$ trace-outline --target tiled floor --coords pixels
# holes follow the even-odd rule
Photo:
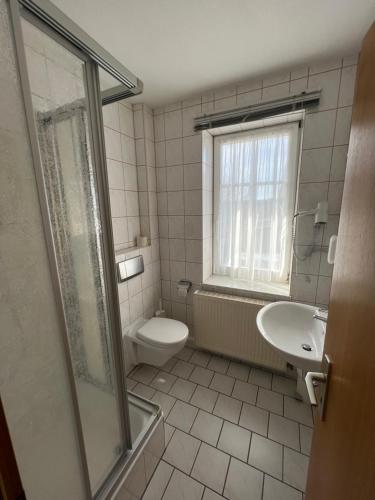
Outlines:
[[[160,404],[165,418],[166,450],[143,496],[143,500],[221,500],[302,500],[306,479],[313,424],[311,407],[294,399],[295,382],[281,376],[193,349],[184,348],[178,355],[167,363],[161,370],[145,365],[137,367],[128,378],[129,389]]]

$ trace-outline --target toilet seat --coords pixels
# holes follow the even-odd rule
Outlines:
[[[142,325],[136,332],[136,337],[149,344],[159,348],[167,348],[185,341],[188,335],[188,327],[183,323],[179,321],[171,319],[153,317]]]

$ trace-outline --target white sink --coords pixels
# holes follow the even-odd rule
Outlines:
[[[276,349],[285,360],[298,368],[308,371],[316,371],[320,369],[323,353],[326,324],[320,320],[312,317],[317,312],[317,308],[313,306],[292,302],[281,301],[272,303],[262,308],[257,315],[257,325],[259,330],[264,338],[272,347]],[[310,348],[311,350],[304,350]]]

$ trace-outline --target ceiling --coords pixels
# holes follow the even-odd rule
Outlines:
[[[350,55],[359,49],[361,40],[375,17],[375,0],[51,0],[58,7],[77,23],[144,82],[144,92],[137,100],[155,106],[173,102],[210,89],[302,64],[307,61],[327,59],[335,55]]]

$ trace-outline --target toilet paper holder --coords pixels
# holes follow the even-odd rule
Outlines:
[[[179,281],[177,284],[177,292],[179,296],[186,296],[190,289],[193,283],[187,280],[179,280]]]

